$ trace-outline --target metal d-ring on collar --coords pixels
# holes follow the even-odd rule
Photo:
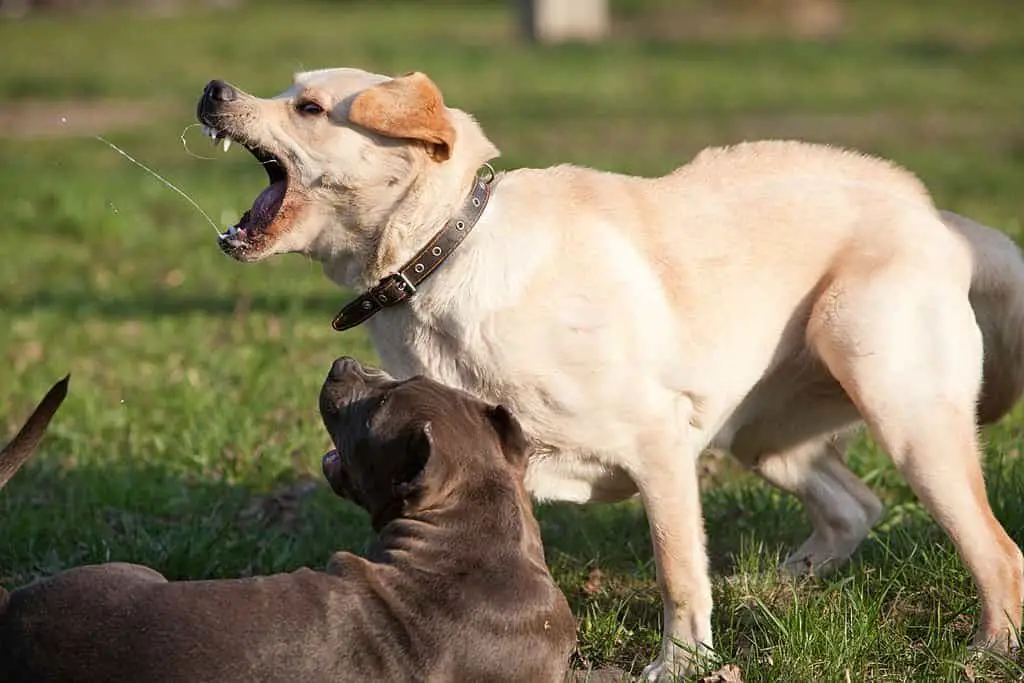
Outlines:
[[[489,199],[495,172],[491,164],[485,164],[475,180],[473,189],[457,214],[410,260],[396,272],[381,279],[378,284],[344,306],[332,321],[332,327],[338,331],[344,331],[361,324],[381,310],[401,303],[410,298],[416,291],[418,286],[454,251],[476,224],[483,212]]]

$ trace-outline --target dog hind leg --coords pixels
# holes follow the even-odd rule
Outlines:
[[[763,479],[781,490],[794,494],[802,503],[813,528],[811,536],[783,562],[782,569],[793,575],[811,574],[822,575],[840,566],[852,555],[882,514],[882,505],[878,498],[845,464],[843,454],[849,435],[841,433],[814,437],[787,448],[768,450],[741,446],[732,448],[735,456]]]
[[[864,276],[837,279],[817,305],[808,328],[808,340],[857,407],[876,441],[883,447],[929,512],[948,534],[978,587],[982,610],[974,644],[1003,649],[1016,644],[1024,601],[1024,557],[991,512],[984,487],[975,424],[975,405],[981,384],[982,338],[965,292],[952,280],[943,281],[888,264]]]

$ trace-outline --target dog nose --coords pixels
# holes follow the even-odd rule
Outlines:
[[[213,102],[219,103],[232,101],[237,98],[237,91],[229,84],[221,80],[211,80],[207,85],[204,91],[206,98]]]
[[[348,373],[358,371],[359,363],[353,358],[347,356],[343,356],[335,360],[331,368],[329,379],[337,381],[343,379]]]

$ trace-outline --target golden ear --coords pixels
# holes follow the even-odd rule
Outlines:
[[[449,159],[454,142],[455,132],[444,106],[440,90],[424,73],[413,72],[364,90],[357,95],[350,104],[349,121],[362,127],[388,137],[423,141],[426,145],[433,159],[440,162]]]

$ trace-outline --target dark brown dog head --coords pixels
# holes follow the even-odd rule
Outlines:
[[[382,370],[365,367],[352,358],[342,357],[335,361],[320,393],[320,413],[336,448],[323,457],[323,473],[335,492],[367,509],[376,531],[398,516],[441,503],[467,479],[482,480],[490,473],[508,478],[510,469],[520,484],[527,463],[529,444],[517,420],[505,406],[488,404],[464,392],[420,376],[398,382]]]

